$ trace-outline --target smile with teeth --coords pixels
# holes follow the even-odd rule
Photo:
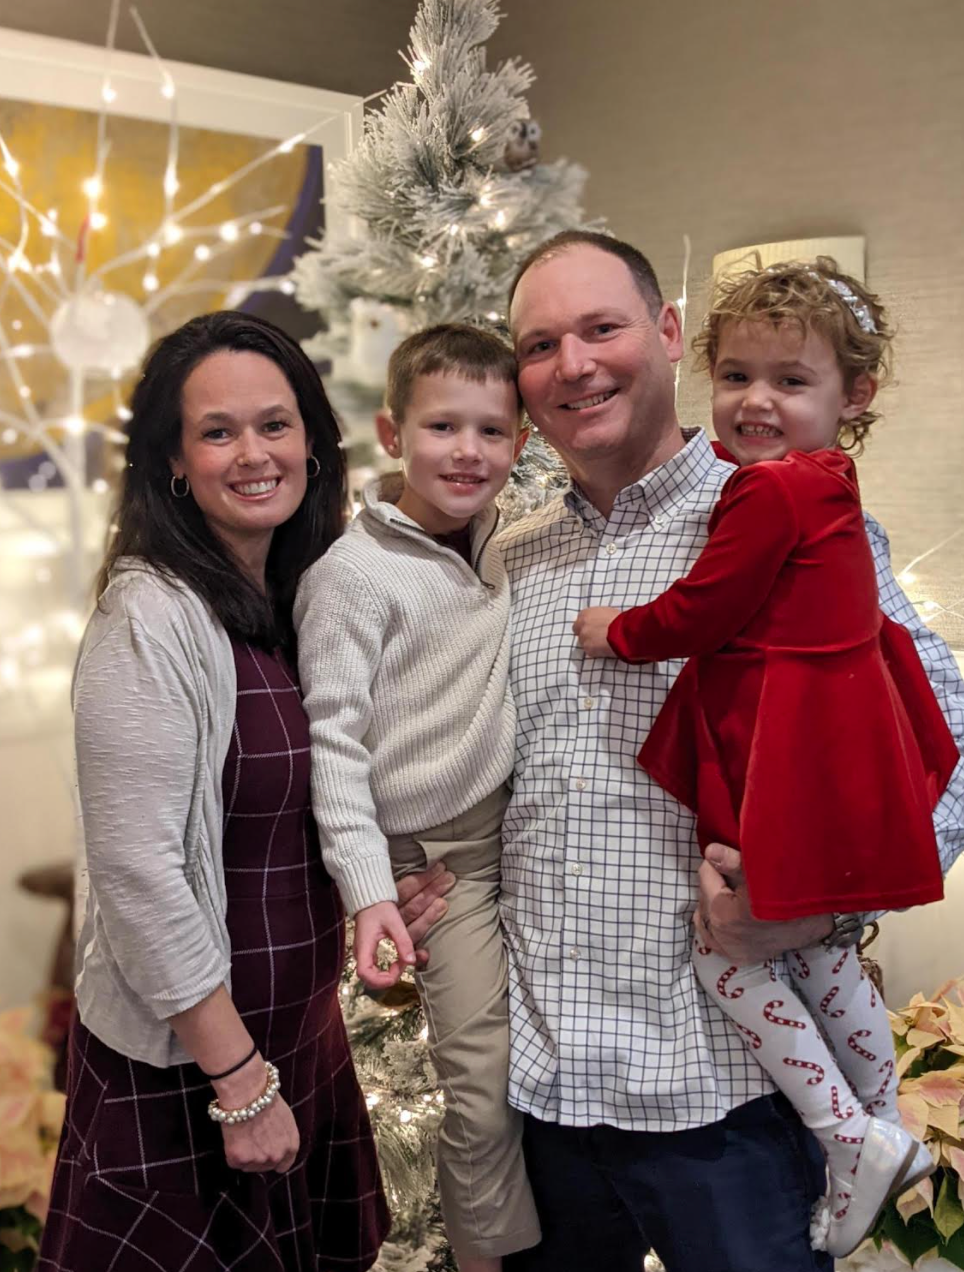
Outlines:
[[[272,478],[253,482],[233,484],[232,489],[237,493],[243,496],[251,496],[269,493],[277,487],[281,478]]]
[[[782,436],[781,430],[777,429],[776,427],[762,424],[741,424],[737,426],[737,430],[742,436],[755,437],[777,437]]]
[[[452,484],[468,485],[483,484],[486,479],[478,475],[462,474],[443,474],[442,479]]]
[[[562,409],[573,411],[581,410],[599,405],[611,399],[616,392],[615,388],[602,393],[576,401],[562,404]]]

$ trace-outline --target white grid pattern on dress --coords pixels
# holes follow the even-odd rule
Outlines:
[[[518,712],[518,737],[513,796],[504,823],[502,910],[510,956],[510,1103],[538,1118],[580,1127],[603,1122],[626,1130],[669,1131],[705,1125],[773,1088],[731,1025],[700,990],[689,958],[699,862],[693,816],[639,769],[635,756],[684,660],[632,667],[612,659],[584,660],[570,628],[579,611],[589,605],[628,607],[649,602],[689,569],[706,541],[708,518],[733,467],[717,459],[704,432],[688,430],[685,447],[667,463],[620,492],[608,521],[574,489],[503,534],[501,544],[512,585],[512,685]],[[924,627],[892,577],[886,535],[867,517],[884,612],[909,627],[959,745],[964,737],[964,687],[947,646]],[[935,816],[945,870],[964,847],[964,765],[959,765]]]

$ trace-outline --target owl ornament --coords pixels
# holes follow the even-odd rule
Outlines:
[[[530,119],[521,119],[513,122],[509,128],[501,167],[506,171],[518,172],[536,165],[539,160],[539,145],[541,137],[541,127],[537,121]]]

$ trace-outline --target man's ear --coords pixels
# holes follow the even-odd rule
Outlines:
[[[515,440],[513,459],[513,463],[517,460],[525,445],[529,437],[530,431],[528,427],[521,427]]]
[[[860,373],[855,378],[846,395],[846,404],[841,412],[841,419],[848,422],[860,416],[870,405],[876,394],[878,385],[877,380],[868,373]]]
[[[380,410],[376,415],[375,419],[376,429],[380,444],[389,456],[396,459],[400,457],[400,449],[398,433],[398,428],[390,412],[386,410]]]
[[[681,318],[676,306],[671,303],[667,302],[662,307],[655,320],[655,326],[671,363],[679,362],[682,358],[685,350]]]

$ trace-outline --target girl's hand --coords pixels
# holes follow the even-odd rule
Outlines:
[[[247,1172],[288,1171],[294,1162],[300,1143],[299,1131],[290,1108],[280,1093],[270,1105],[252,1120],[232,1125],[221,1124],[226,1161],[230,1168]],[[227,1110],[246,1106],[265,1090],[266,1076],[263,1058],[257,1054],[243,1069],[225,1079],[212,1084],[222,1108]]]
[[[592,607],[583,610],[577,617],[573,625],[573,630],[582,649],[587,657],[616,657],[608,641],[608,630],[610,623],[621,613],[619,609],[611,607]]]
[[[392,902],[383,902],[361,909],[355,917],[354,952],[357,973],[366,985],[374,989],[385,989],[394,985],[399,979],[405,967],[415,965],[416,959],[413,943],[397,905]],[[393,943],[399,957],[386,971],[377,966],[377,953],[379,942],[384,939]]]

